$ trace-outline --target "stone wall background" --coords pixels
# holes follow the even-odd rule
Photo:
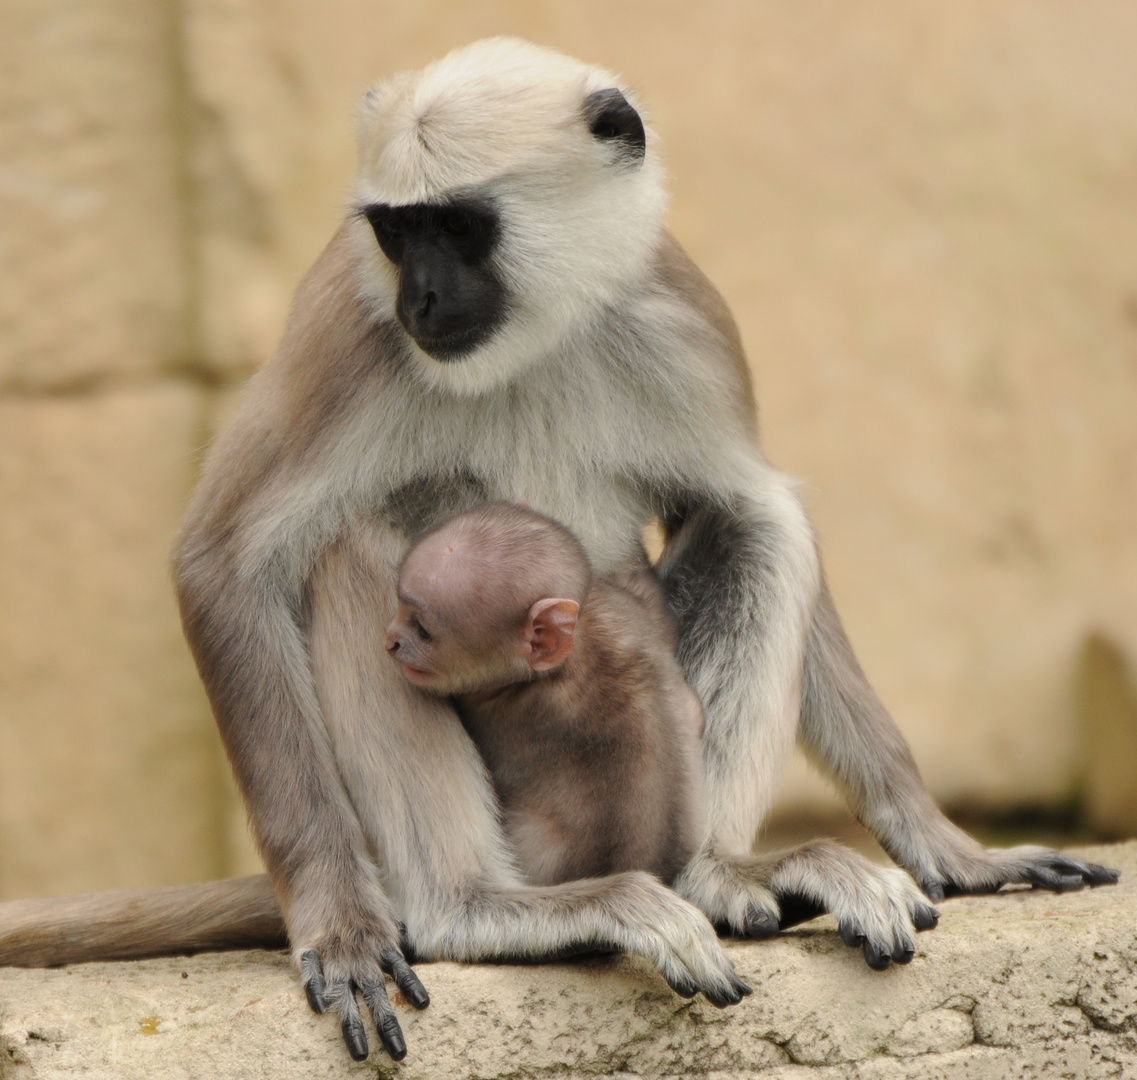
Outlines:
[[[516,32],[622,71],[647,96],[673,178],[672,227],[733,305],[750,354],[770,457],[803,481],[837,599],[863,664],[906,733],[933,791],[951,804],[995,808],[1068,805],[1082,791],[1093,824],[1106,835],[1137,832],[1137,710],[1131,662],[1137,654],[1137,64],[1137,9],[1126,0],[921,2],[597,0],[289,3],[284,0],[6,0],[0,11],[0,899],[92,888],[194,880],[256,866],[204,700],[177,625],[165,558],[202,451],[242,379],[272,352],[294,284],[328,237],[350,194],[354,100],[378,75],[420,64],[476,36]],[[829,811],[833,796],[801,766],[786,785],[784,811]]]

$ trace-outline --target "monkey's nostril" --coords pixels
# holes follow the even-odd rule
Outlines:
[[[392,654],[396,653],[401,645],[398,638],[388,637],[385,643],[386,650]]]
[[[426,318],[430,313],[432,308],[437,307],[437,296],[432,290],[425,293],[422,299],[417,313],[419,317]]]

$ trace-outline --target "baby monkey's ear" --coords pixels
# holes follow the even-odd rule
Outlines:
[[[561,598],[544,598],[533,604],[529,611],[524,636],[522,651],[534,671],[550,670],[563,663],[573,646],[580,606],[575,600]]]

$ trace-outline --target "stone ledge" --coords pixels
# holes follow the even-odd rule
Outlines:
[[[419,968],[434,1002],[423,1014],[396,1001],[411,1053],[399,1067],[379,1052],[358,1066],[347,1058],[333,1017],[316,1017],[308,1010],[283,954],[249,952],[42,970],[0,969],[0,1079],[29,1080],[79,1076],[102,1078],[302,1078],[356,1075],[446,1078],[706,1075],[712,1080],[756,1076],[777,1080],[813,1076],[833,1080],[917,1080],[1060,1076],[1085,1078],[1137,1076],[1137,845],[1136,841],[1089,851],[1091,858],[1124,870],[1120,886],[1062,896],[1031,892],[947,901],[939,930],[921,935],[913,964],[876,974],[839,942],[831,919],[818,920],[768,943],[728,943],[739,969],[756,990],[741,1006],[722,1011],[676,997],[643,965],[625,957],[531,966],[432,964]]]

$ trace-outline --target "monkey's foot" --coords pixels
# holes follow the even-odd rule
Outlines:
[[[796,849],[767,856],[729,857],[701,854],[685,869],[675,888],[703,909],[713,921],[728,933],[761,939],[826,912],[835,916],[841,937],[848,945],[862,947],[868,966],[878,970],[912,961],[915,951],[914,933],[936,927],[940,915],[903,870],[880,868],[858,854],[832,841],[817,841]]]
[[[359,1061],[366,1059],[369,1053],[368,1040],[356,997],[357,992],[362,996],[384,1047],[392,1059],[398,1061],[406,1056],[407,1047],[398,1021],[385,989],[384,974],[389,975],[415,1008],[424,1009],[430,1003],[427,992],[397,946],[355,941],[350,945],[342,938],[323,941],[319,947],[297,950],[295,956],[308,1002],[315,1012],[322,1014],[330,1007],[337,1013],[346,1046],[353,1059]]]
[[[951,853],[941,858],[935,868],[923,868],[917,872],[917,878],[928,897],[935,901],[954,896],[994,893],[1007,884],[1029,884],[1035,888],[1063,892],[1079,890],[1084,887],[1116,884],[1121,872],[1055,850],[1036,846],[1023,846],[1007,849],[984,849],[975,844],[973,849]]]

